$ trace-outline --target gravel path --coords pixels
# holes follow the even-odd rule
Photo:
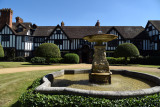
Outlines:
[[[12,68],[8,68],[0,69],[0,74],[14,73],[19,72],[26,72],[30,71],[45,70],[51,70],[66,69],[91,69],[91,64],[74,64],[70,65],[66,65],[50,66],[34,67],[26,67]],[[160,72],[160,69],[156,68],[145,67],[141,67],[125,66],[110,66],[110,69],[123,69],[137,71],[143,71],[156,72]]]

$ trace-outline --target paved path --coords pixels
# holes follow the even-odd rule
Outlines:
[[[14,73],[19,72],[26,72],[30,71],[45,70],[51,70],[66,69],[91,69],[91,64],[75,64],[71,65],[64,65],[50,66],[34,67],[26,67],[12,68],[8,68],[0,69],[0,74]],[[137,71],[143,71],[156,72],[160,72],[160,69],[156,68],[142,67],[125,66],[124,66],[110,66],[110,69],[123,69]]]

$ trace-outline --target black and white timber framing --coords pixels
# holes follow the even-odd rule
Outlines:
[[[93,30],[93,33],[97,32],[98,33],[99,28],[96,26],[88,26],[90,27],[84,26],[75,27],[73,26],[58,26],[60,25],[47,27],[43,26],[44,27],[31,28],[32,24],[28,24],[28,29],[25,25],[24,27],[22,22],[22,24],[16,24],[17,29],[12,29],[9,25],[5,24],[0,30],[0,42],[5,51],[5,49],[15,48],[16,56],[21,56],[28,57],[33,55],[34,50],[38,47],[43,43],[53,43],[57,45],[61,51],[63,53],[68,52],[72,52],[83,53],[79,51],[85,46],[89,47],[88,48],[88,49],[93,50],[95,43],[90,43],[82,39],[84,36],[92,34],[89,30]],[[114,26],[108,27],[102,26],[101,28],[103,33],[109,34],[113,34],[118,36],[118,38],[110,42],[103,44],[106,44],[106,51],[111,52],[115,50],[118,45],[125,43],[132,43],[136,45],[141,52],[145,52],[155,50],[153,51],[157,51],[160,50],[160,31],[154,25],[154,24],[149,21],[148,22],[145,29],[142,27],[128,26]],[[134,29],[139,30],[135,32],[134,34]],[[126,35],[130,34],[129,35],[131,36],[124,36]],[[21,34],[21,32],[24,32],[24,31],[26,32]],[[79,35],[76,34],[78,33]]]

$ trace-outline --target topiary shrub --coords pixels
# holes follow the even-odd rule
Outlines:
[[[25,58],[21,56],[17,57],[15,57],[14,60],[16,62],[25,62]]]
[[[4,57],[4,51],[2,46],[0,44],[0,57]]]
[[[37,49],[35,53],[37,57],[42,57],[46,58],[46,61],[49,65],[50,61],[50,58],[60,58],[61,57],[60,50],[57,45],[56,45],[52,43],[44,43],[40,45]]]
[[[125,57],[125,63],[127,66],[127,57],[136,57],[140,55],[139,52],[138,48],[133,44],[131,43],[125,43],[120,45],[116,48],[116,49],[114,53],[115,57]]]
[[[68,53],[66,54],[65,54],[64,58],[64,62],[67,63],[77,63],[75,64],[79,63],[79,56],[77,54],[73,53]]]
[[[125,62],[126,61],[122,58],[117,58],[111,57],[107,57],[107,62],[108,60],[109,64],[121,64]]]
[[[64,61],[64,59],[62,58],[50,58],[50,62],[53,63],[63,63]]]
[[[46,60],[45,58],[41,57],[35,57],[33,58],[29,61],[33,64],[45,64]]]

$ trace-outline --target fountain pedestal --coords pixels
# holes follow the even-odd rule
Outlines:
[[[96,42],[96,45],[94,47],[94,58],[92,64],[92,69],[90,74],[89,75],[89,81],[93,83],[99,83],[104,84],[102,83],[107,83],[111,84],[111,74],[112,74],[109,69],[109,64],[106,58],[106,46],[102,44],[104,43],[102,42],[107,42],[117,38],[117,36],[116,35],[108,34],[96,34],[94,35],[89,35],[84,37],[83,39],[84,39],[90,42]]]
[[[106,58],[106,46],[102,45],[95,45],[94,48],[94,58],[92,64],[92,71],[89,75],[89,80],[90,82],[99,83],[111,83],[111,74],[112,74],[109,69],[109,64]]]

